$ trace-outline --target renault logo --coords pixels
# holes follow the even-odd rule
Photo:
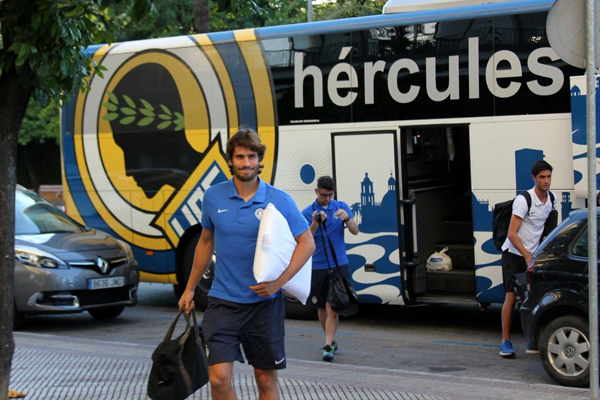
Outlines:
[[[105,274],[108,272],[110,265],[110,264],[108,261],[101,257],[97,257],[96,259],[96,263],[101,273]]]

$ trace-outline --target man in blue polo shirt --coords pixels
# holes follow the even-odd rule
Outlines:
[[[188,312],[193,306],[194,290],[210,262],[214,251],[216,255],[215,276],[209,295],[208,306],[202,321],[204,335],[208,349],[208,362],[212,396],[214,400],[237,399],[232,385],[233,361],[243,361],[240,344],[244,347],[244,354],[254,369],[260,400],[279,400],[277,370],[286,367],[284,336],[284,324],[285,310],[280,288],[295,275],[311,256],[315,248],[313,238],[305,220],[290,196],[259,179],[266,146],[261,143],[258,134],[250,129],[242,129],[229,139],[227,146],[228,161],[233,179],[209,188],[204,195],[202,209],[202,233],[196,249],[192,270],[184,293],[179,302],[179,306]],[[287,269],[274,281],[257,284],[253,274],[253,263],[260,220],[263,210],[272,202],[285,218],[298,244]]]
[[[339,322],[339,316],[331,307],[327,300],[327,286],[329,270],[331,268],[331,273],[340,273],[349,279],[348,261],[346,253],[346,247],[344,239],[344,231],[345,225],[350,232],[356,236],[359,232],[358,226],[348,205],[342,201],[332,200],[335,193],[335,181],[329,175],[318,178],[316,191],[317,199],[301,212],[310,224],[310,230],[315,238],[316,249],[312,261],[312,275],[310,301],[317,307],[319,320],[325,335],[325,344],[322,350],[322,359],[331,362],[338,347],[335,337]],[[331,252],[327,237],[328,235],[334,248],[339,270]]]

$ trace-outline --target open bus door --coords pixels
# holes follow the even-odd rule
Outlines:
[[[474,251],[469,139],[469,125],[424,125],[424,126],[401,127],[402,154],[401,159],[402,181],[404,185],[402,192],[407,195],[400,198],[405,211],[406,255],[403,265],[408,289],[407,301],[442,302],[476,302],[476,287]],[[447,248],[453,264],[453,270],[446,272],[427,271],[425,266],[428,257],[437,251]]]
[[[334,133],[332,137],[333,165],[334,178],[336,182],[336,199],[346,202],[350,207],[361,232],[356,236],[347,232],[345,236],[351,279],[362,301],[373,303],[405,305],[400,265],[402,236],[400,216],[398,212],[399,189],[402,185],[398,182],[399,161],[398,131],[394,130]]]

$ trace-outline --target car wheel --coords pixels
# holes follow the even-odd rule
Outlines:
[[[582,387],[589,386],[589,365],[590,349],[588,320],[582,317],[574,315],[568,315],[557,318],[545,327],[541,336],[540,353],[544,368],[551,378],[560,384],[565,386]]]
[[[304,305],[298,300],[294,297],[289,295],[285,292],[283,292],[284,296],[284,301],[286,314],[286,318],[304,320],[313,320],[317,318],[317,309],[309,305]]]
[[[88,313],[97,319],[101,320],[105,320],[114,318],[120,315],[123,311],[125,307],[123,306],[118,306],[114,307],[102,308],[88,310]]]
[[[196,288],[194,298],[195,307],[201,311],[205,311],[208,305],[208,294],[211,288],[214,278],[214,258],[205,272]],[[196,246],[200,238],[201,233],[197,233],[190,241],[185,249],[182,262],[183,274],[186,286],[192,269]]]

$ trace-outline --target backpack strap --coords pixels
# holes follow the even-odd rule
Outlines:
[[[526,200],[528,208],[527,215],[529,214],[531,208],[532,202],[531,196],[529,192],[527,191],[523,191],[519,194],[522,195]]]

